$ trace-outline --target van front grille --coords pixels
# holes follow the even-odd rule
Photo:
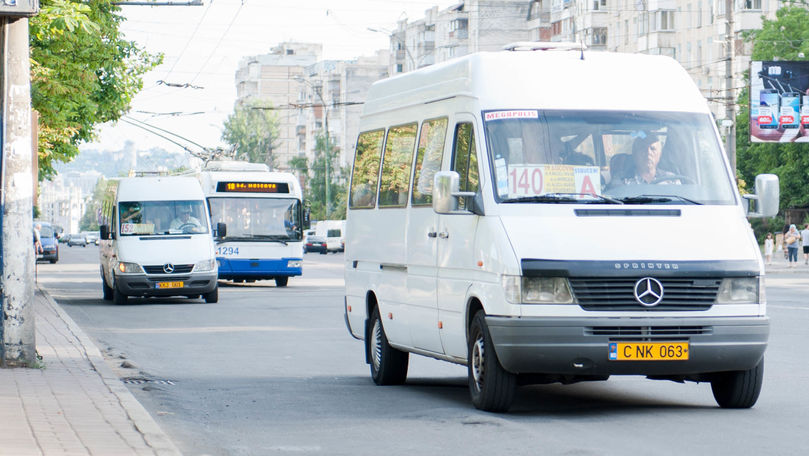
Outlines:
[[[665,338],[700,335],[708,335],[712,333],[712,327],[708,326],[600,326],[586,328],[585,335],[596,336],[603,336],[627,338],[648,337],[656,337]]]
[[[146,265],[148,266],[143,266],[144,270],[147,274],[169,274],[164,269],[164,265]],[[191,272],[193,268],[194,264],[188,264],[184,265],[174,265],[174,270],[170,274],[186,274]]]
[[[634,296],[635,283],[642,277],[626,278],[570,278],[570,283],[574,294],[583,309],[588,310],[622,311],[629,310],[671,311],[684,310],[708,310],[715,301],[722,278],[658,278],[663,287],[663,299],[659,304],[649,307],[641,305]]]

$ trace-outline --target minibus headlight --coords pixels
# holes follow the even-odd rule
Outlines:
[[[300,260],[289,260],[287,265],[289,269],[290,268],[300,268],[302,264],[302,261]]]
[[[216,260],[212,258],[211,259],[203,260],[196,263],[194,268],[194,272],[209,272],[214,270],[216,266]]]
[[[567,278],[562,277],[522,277],[522,303],[544,303],[563,304],[574,303]]]
[[[574,301],[567,278],[561,277],[526,277],[503,275],[502,284],[507,302],[515,304],[521,303],[528,304],[566,304],[573,303]]]
[[[724,278],[720,284],[719,289],[717,294],[716,303],[721,304],[727,304],[758,303],[759,299],[759,277],[746,277],[744,278]]]
[[[117,268],[120,273],[144,273],[140,265],[136,263],[126,262],[118,262]]]

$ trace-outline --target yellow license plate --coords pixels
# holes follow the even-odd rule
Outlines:
[[[154,285],[158,289],[180,288],[183,288],[185,282],[181,281],[175,281],[171,282],[159,282]]]
[[[685,360],[689,360],[689,346],[688,342],[617,342],[609,344],[609,360],[614,361],[662,361]]]

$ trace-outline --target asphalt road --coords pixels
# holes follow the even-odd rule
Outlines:
[[[131,299],[129,305],[117,307],[102,300],[96,247],[62,247],[60,263],[38,265],[38,281],[96,342],[135,395],[186,455],[378,455],[462,454],[467,455],[560,455],[805,454],[809,432],[809,375],[806,350],[809,321],[809,269],[768,275],[767,293],[772,324],[763,391],[756,406],[748,410],[722,410],[716,406],[708,384],[683,384],[632,377],[613,377],[608,382],[522,387],[509,414],[498,415],[478,411],[469,403],[465,368],[413,355],[406,386],[375,387],[364,362],[363,344],[349,336],[343,321],[342,281],[342,255],[306,254],[303,277],[291,279],[287,288],[276,288],[272,281],[221,287],[219,304],[187,299],[160,300]]]

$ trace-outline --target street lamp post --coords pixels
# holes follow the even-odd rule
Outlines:
[[[310,87],[320,100],[323,110],[325,133],[325,145],[324,149],[325,159],[325,208],[326,216],[328,217],[330,210],[330,167],[330,141],[328,121],[328,108],[321,92],[316,89],[310,82],[305,79],[298,77],[296,80],[305,84]]]

